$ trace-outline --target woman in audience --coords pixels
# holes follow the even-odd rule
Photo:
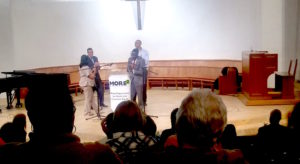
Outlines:
[[[114,118],[114,113],[110,113],[101,121],[101,125],[102,129],[106,135],[108,139],[112,139],[112,136],[114,132],[117,132],[117,129],[113,129],[112,125]],[[145,124],[143,126],[141,131],[146,135],[155,137],[156,135],[156,130],[157,128],[155,123],[151,117],[146,115],[142,115],[145,117]]]
[[[135,102],[131,101],[122,101],[117,107],[114,113],[111,127],[114,131],[113,135],[113,139],[112,139],[107,142],[111,147],[113,151],[117,153],[123,161],[125,163],[133,163],[135,158],[139,153],[143,153],[149,150],[151,146],[152,146],[156,143],[156,139],[154,137],[147,135],[143,132],[143,128],[146,120],[138,106]]]

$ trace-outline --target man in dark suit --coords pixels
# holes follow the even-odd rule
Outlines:
[[[281,111],[277,109],[274,109],[270,114],[270,119],[269,117],[270,124],[259,128],[258,133],[258,150],[263,151],[260,153],[270,153],[283,152],[288,150],[289,148],[289,137],[291,132],[290,131],[287,127],[280,125],[279,123],[281,119]]]
[[[100,77],[100,75],[98,71],[100,69],[100,65],[99,64],[98,59],[97,57],[93,55],[93,50],[92,48],[88,48],[87,50],[88,58],[89,56],[88,65],[92,70],[95,66],[97,68],[96,71],[97,71],[96,73],[95,82],[97,93],[99,100],[98,100],[101,107],[106,107],[108,106],[104,104],[104,89],[102,81]]]
[[[129,74],[131,82],[131,100],[134,100],[134,98],[137,94],[138,98],[138,104],[140,108],[144,111],[143,91],[143,75],[144,71],[145,63],[144,59],[142,57],[138,56],[139,52],[139,50],[137,49],[133,49],[131,53],[131,57],[128,60],[128,65],[127,70]]]

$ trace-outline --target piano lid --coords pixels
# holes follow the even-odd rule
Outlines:
[[[21,70],[15,70],[11,72],[1,72],[2,74],[9,75],[29,75],[37,73],[35,71]]]

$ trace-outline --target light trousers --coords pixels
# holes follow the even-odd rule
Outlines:
[[[93,108],[93,109],[97,114],[98,110],[97,100],[94,96],[93,88],[90,86],[85,86],[87,87],[82,87],[82,88],[84,91],[85,100],[85,104],[84,115],[87,115],[91,113],[91,108]]]

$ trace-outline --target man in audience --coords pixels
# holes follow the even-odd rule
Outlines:
[[[259,150],[263,153],[274,153],[287,151],[289,147],[289,142],[288,144],[290,132],[288,128],[279,124],[281,119],[281,111],[277,109],[275,109],[270,113],[270,117],[269,120],[270,124],[259,128],[258,133],[258,144]]]
[[[68,90],[67,77],[65,74],[55,74],[53,75],[35,75],[30,78],[29,87],[29,91],[26,98],[25,103],[27,114],[33,127],[33,131],[29,134],[30,141],[26,143],[16,146],[15,149],[0,149],[0,161],[7,161],[11,163],[120,163],[120,161],[116,155],[109,147],[98,143],[92,143],[82,144],[77,136],[73,134],[75,108],[71,97]]]
[[[150,148],[152,146],[158,141],[152,136],[147,135],[142,131],[146,120],[138,106],[135,102],[131,101],[123,101],[117,106],[115,110],[111,127],[114,129],[113,138],[107,142],[112,148],[114,152],[118,154],[124,163],[134,163],[137,155],[141,153],[147,152]]]

